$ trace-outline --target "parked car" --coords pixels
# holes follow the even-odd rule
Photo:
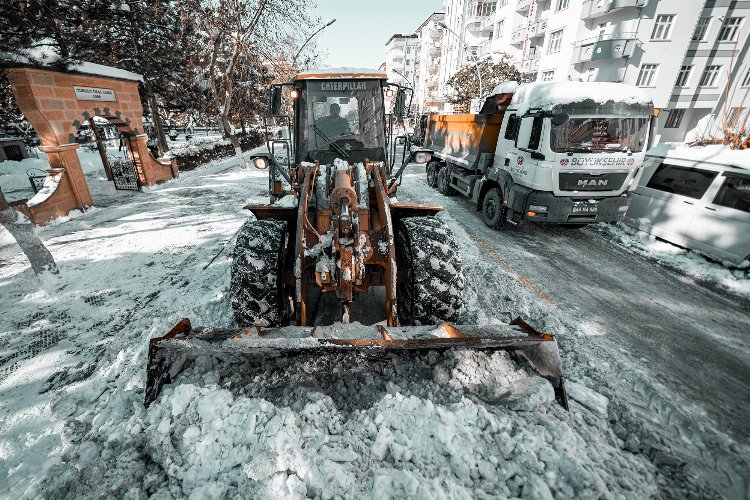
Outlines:
[[[703,148],[692,148],[682,147],[671,149],[662,145],[647,153],[643,174],[633,195],[628,214],[629,222],[644,231],[679,246],[699,251],[707,255],[736,265],[750,258],[750,151],[732,151],[722,146],[710,146]]]

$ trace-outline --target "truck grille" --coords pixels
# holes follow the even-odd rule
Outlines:
[[[619,172],[605,173],[597,175],[587,173],[575,172],[560,172],[559,179],[560,190],[565,191],[614,191],[620,189],[628,175],[628,172]]]

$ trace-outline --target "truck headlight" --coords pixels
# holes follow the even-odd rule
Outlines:
[[[547,213],[548,209],[548,207],[547,206],[535,205],[529,205],[528,207],[528,211],[530,211],[538,213]]]
[[[432,153],[428,152],[419,152],[415,153],[414,158],[415,163],[420,164],[424,164],[428,163],[431,159],[432,155]]]
[[[257,157],[253,159],[255,166],[259,169],[264,170],[269,167],[268,166],[268,162],[267,158],[263,157]]]

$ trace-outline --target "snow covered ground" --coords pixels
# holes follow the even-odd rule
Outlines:
[[[706,257],[698,252],[688,250],[672,244],[641,231],[627,223],[621,223],[616,225],[600,224],[591,228],[608,238],[612,242],[646,257],[653,259],[670,268],[697,280],[716,285],[725,290],[750,300],[750,262],[746,261],[739,266],[730,266]]]
[[[39,231],[60,266],[61,278],[39,283],[5,229],[0,235],[0,498],[76,498],[109,497],[201,498],[404,497],[645,498],[650,497],[747,498],[748,447],[713,428],[707,418],[654,382],[648,368],[625,352],[607,350],[558,308],[532,291],[486,254],[449,212],[442,215],[457,234],[467,276],[465,323],[498,323],[520,314],[538,328],[559,336],[572,411],[568,413],[554,402],[550,385],[502,353],[488,357],[464,352],[394,361],[378,372],[338,371],[342,366],[319,367],[311,359],[294,366],[281,362],[255,374],[232,372],[222,364],[187,371],[147,410],[143,404],[148,339],[163,335],[184,316],[197,325],[232,326],[228,294],[231,236],[250,215],[240,208],[249,201],[266,201],[267,173],[250,168],[241,172],[233,158],[224,159],[141,193],[111,192],[107,181],[89,177],[95,202],[105,205],[46,226]],[[436,195],[423,183],[423,174],[407,175],[398,198],[425,201]]]

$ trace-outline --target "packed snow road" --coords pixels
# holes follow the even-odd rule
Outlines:
[[[659,381],[656,367],[633,355],[631,347],[611,339],[612,332],[584,325],[555,289],[530,272],[524,280],[495,259],[508,259],[498,233],[482,232],[480,222],[455,199],[441,216],[457,235],[467,281],[462,322],[469,324],[503,323],[518,315],[558,337],[572,407],[566,412],[554,400],[550,384],[502,352],[490,357],[463,352],[396,361],[370,373],[348,365],[322,367],[313,359],[294,365],[273,366],[253,375],[207,360],[180,375],[147,410],[143,404],[148,339],[165,334],[183,316],[197,325],[233,326],[228,290],[232,235],[249,216],[242,205],[266,200],[267,176],[253,168],[242,171],[231,157],[141,193],[112,193],[106,181],[91,179],[95,200],[106,199],[106,206],[43,227],[40,232],[58,262],[62,277],[39,283],[6,231],[0,234],[0,498],[335,498],[506,498],[747,498],[748,443],[722,430],[680,391]],[[447,201],[423,184],[423,173],[407,175],[399,196],[426,202]]]
[[[608,350],[624,349],[633,360],[638,360],[651,369],[657,380],[702,409],[716,422],[718,428],[726,429],[742,440],[750,439],[750,427],[745,423],[750,407],[750,302],[743,298],[702,285],[653,261],[612,244],[595,231],[531,225],[494,230],[485,226],[469,201],[459,196],[447,197],[441,195],[425,184],[425,175],[412,165],[399,193],[401,199],[423,199],[428,196],[437,196],[436,201],[448,208],[452,217],[477,239],[483,242],[538,294],[568,313],[583,334],[591,336]]]

